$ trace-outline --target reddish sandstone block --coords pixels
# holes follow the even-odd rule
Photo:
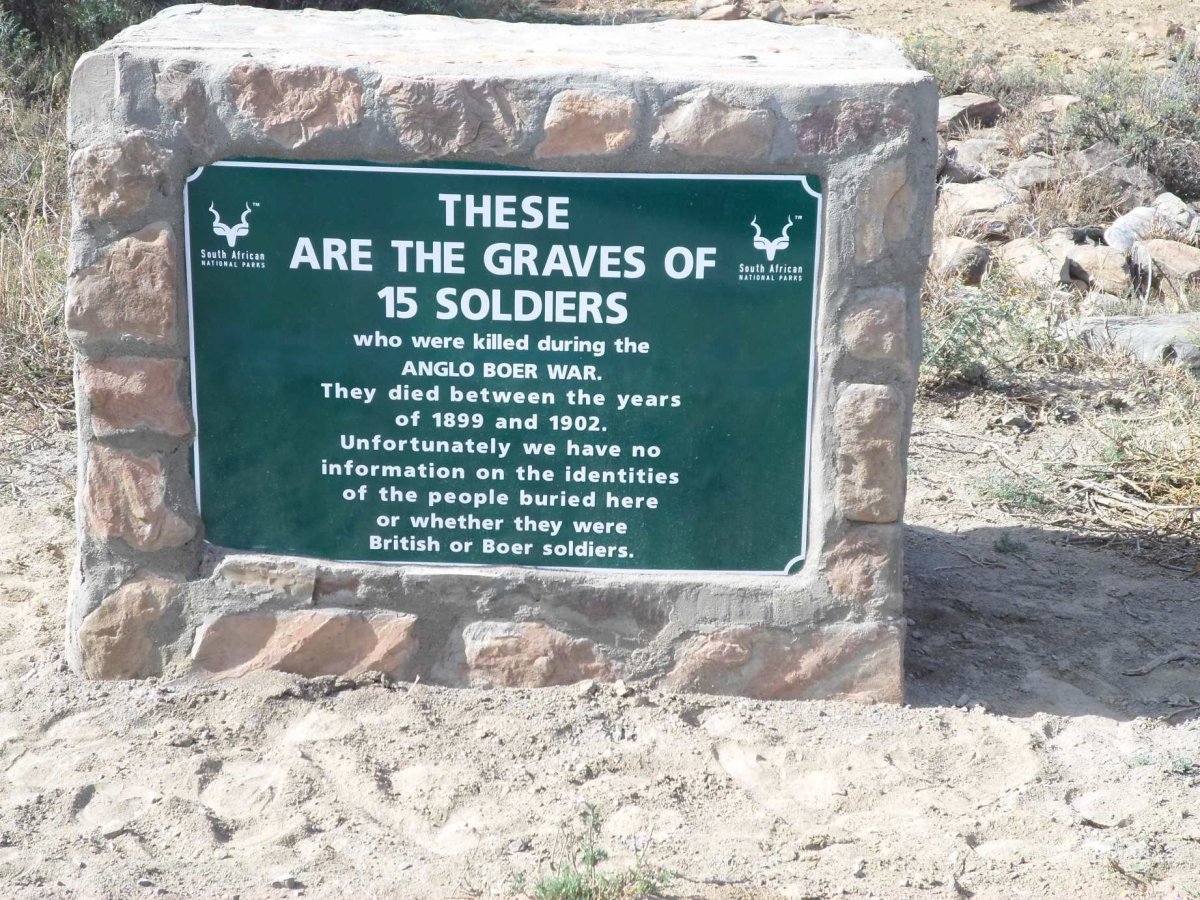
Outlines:
[[[190,433],[190,421],[179,394],[179,381],[183,365],[179,360],[130,357],[116,357],[98,361],[81,361],[79,376],[90,403],[93,432],[102,437],[122,432],[146,429],[180,437]]]
[[[628,148],[635,141],[638,105],[635,99],[578,90],[564,90],[554,96],[544,121],[544,138],[536,148],[535,155],[542,158],[616,154]]]
[[[858,228],[855,257],[857,263],[870,263],[880,259],[890,244],[907,239],[912,228],[916,209],[916,194],[908,179],[907,161],[902,158],[877,167],[870,180],[858,194]]]
[[[115,243],[98,263],[76,273],[69,278],[66,317],[68,329],[76,340],[112,340],[135,338],[154,345],[173,345],[176,341],[176,246],[172,230],[164,223],[155,223]]]
[[[825,555],[826,578],[831,590],[838,598],[864,603],[873,599],[887,587],[884,577],[884,571],[892,554],[897,551],[884,527],[856,527],[846,535]]]
[[[162,459],[157,453],[146,457],[127,452],[94,445],[89,450],[83,501],[88,533],[102,539],[122,539],[133,548],[146,551],[155,551],[184,545],[195,535],[195,527],[166,506]]]
[[[906,319],[907,303],[904,293],[891,287],[859,292],[847,310],[843,326],[847,348],[852,356],[860,360],[898,362],[907,359],[909,354]]]
[[[84,147],[72,155],[68,166],[74,205],[77,213],[82,219],[91,220],[111,216],[130,216],[142,210],[148,203],[154,191],[160,189],[165,179],[166,153],[152,142],[144,131],[134,131],[119,143],[104,143]]]
[[[105,598],[98,607],[85,617],[77,634],[84,673],[90,678],[116,680],[147,677],[159,671],[149,630],[161,617],[177,586],[174,582],[155,576],[146,576],[127,583]]]
[[[748,109],[728,104],[705,89],[678,98],[660,115],[653,141],[654,146],[692,156],[733,158],[743,160],[767,158],[770,154],[775,125],[775,115],[768,109]]]
[[[884,385],[853,384],[846,388],[836,406],[835,421],[838,438],[837,467],[837,503],[843,514],[852,521],[884,523],[898,521],[902,507],[904,463],[900,451],[903,422],[903,401],[896,387]]]
[[[802,154],[835,153],[846,149],[873,146],[899,137],[913,124],[912,110],[905,105],[894,103],[883,104],[856,99],[850,99],[822,105],[803,115],[792,124],[797,152]]]
[[[384,79],[379,89],[379,96],[385,100],[393,121],[397,138],[404,148],[422,157],[448,156],[467,151],[501,153],[511,148],[520,138],[527,116],[524,106],[514,98],[503,84],[489,81],[458,80]]]
[[[238,676],[257,669],[271,669],[309,677],[328,675],[352,676],[371,671],[399,678],[417,647],[416,617],[392,612],[367,612],[339,609],[319,609],[288,612],[247,613],[219,617],[203,626],[197,635],[192,655],[193,666],[199,671],[218,678]]]
[[[903,690],[902,660],[903,636],[899,627],[875,623],[838,625],[800,635],[758,627],[734,626],[691,638],[678,647],[675,665],[666,678],[666,687],[678,690],[772,699],[846,699],[873,702],[901,702]]]
[[[517,623],[484,621],[472,623],[465,627],[462,634],[465,653],[466,680],[473,686],[496,687],[540,687],[569,684],[587,679],[610,680],[616,677],[616,670],[591,641],[573,638],[542,623]]]
[[[326,131],[343,130],[362,123],[363,86],[357,78],[333,68],[318,66],[302,66],[290,68],[270,68],[258,63],[246,63],[236,66],[229,74],[228,89],[234,105],[253,120],[256,127],[285,147],[300,147]]]

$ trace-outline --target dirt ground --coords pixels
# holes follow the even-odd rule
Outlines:
[[[900,37],[922,35],[949,39],[973,48],[984,47],[1009,63],[1024,59],[1058,59],[1067,67],[1100,46],[1116,56],[1129,49],[1136,55],[1148,43],[1143,36],[1155,22],[1172,23],[1191,29],[1200,28],[1200,7],[1192,0],[1052,0],[1020,10],[1010,10],[1007,0],[806,0],[780,0],[797,24],[816,21],[800,14],[815,7],[826,7],[836,14],[822,15],[819,23]],[[589,21],[643,20],[660,16],[691,17],[697,8],[715,5],[713,0],[565,0],[542,0],[543,8]],[[747,11],[756,7],[759,0],[742,0]]]
[[[313,684],[276,674],[231,683],[88,683],[68,673],[61,656],[72,527],[73,435],[36,417],[0,419],[0,896],[17,898],[444,898],[510,896],[520,874],[532,885],[564,851],[563,826],[574,826],[583,803],[595,804],[604,820],[600,839],[619,868],[638,856],[674,872],[672,896],[716,898],[1038,898],[1200,897],[1200,681],[1195,663],[1173,662],[1130,676],[1177,652],[1200,653],[1200,578],[1079,541],[1071,532],[1004,513],[982,488],[1006,459],[1021,464],[1063,453],[1081,434],[1079,425],[1047,422],[1024,434],[986,427],[1010,403],[999,393],[921,400],[912,444],[907,522],[908,705],[900,708],[828,703],[771,703],[611,688],[486,692],[414,685],[368,686],[323,697]],[[1158,18],[1200,25],[1195,0],[1142,3],[1078,0],[1018,14],[985,0],[836,0],[851,13],[834,24],[898,34],[937,33],[985,41],[1007,57],[1081,54],[1095,45],[1122,48],[1135,24]],[[587,15],[629,16],[633,3],[590,4]],[[641,4],[645,11],[691,10],[690,3]]]

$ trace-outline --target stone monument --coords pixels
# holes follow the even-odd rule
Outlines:
[[[673,689],[785,699],[844,697],[899,702],[903,691],[902,538],[904,466],[920,345],[919,290],[930,243],[937,90],[890,42],[833,28],[683,21],[604,27],[515,24],[378,13],[283,13],[196,4],[171,8],[81,58],[72,81],[69,125],[73,223],[66,324],[77,351],[79,549],[69,600],[69,661],[90,678],[227,677],[267,667],[308,676],[378,673],[448,685],[533,687],[618,678]]]

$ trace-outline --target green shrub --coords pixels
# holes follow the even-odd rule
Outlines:
[[[595,806],[586,803],[580,813],[581,829],[565,834],[565,854],[551,863],[549,872],[530,885],[525,877],[517,876],[512,887],[516,894],[538,900],[639,900],[661,897],[674,876],[665,870],[648,864],[643,855],[650,842],[644,844],[634,865],[622,871],[607,873],[600,871],[600,865],[608,859],[608,853],[599,843],[602,820]]]
[[[1004,508],[1011,511],[1045,511],[1054,507],[1055,485],[1051,482],[1030,476],[1018,476],[1005,473],[989,477],[981,483],[980,490],[983,495],[997,501]],[[997,541],[993,548],[1000,552],[1014,552],[1026,550],[1026,545],[1017,541],[1012,541],[1005,536],[1001,541]]]
[[[955,384],[994,385],[1040,369],[1074,367],[1077,348],[1057,337],[1058,326],[1073,312],[1074,301],[1070,295],[1044,284],[1028,282],[1003,265],[993,265],[979,288],[961,286],[952,278],[927,277],[923,299],[924,354],[921,369],[922,382],[933,388]]]
[[[1081,78],[1075,86],[1075,91],[1083,100],[1069,109],[1064,124],[1066,131],[1081,146],[1102,140],[1110,141],[1163,180],[1168,189],[1185,197],[1200,197],[1200,60],[1182,56],[1167,72],[1138,72],[1127,60],[1103,63]]]

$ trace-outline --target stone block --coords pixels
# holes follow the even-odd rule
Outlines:
[[[1132,289],[1132,280],[1128,264],[1127,253],[1117,248],[1102,246],[1084,245],[1070,248],[1067,253],[1067,261],[1069,276],[1074,280],[1081,281],[1094,290],[1117,295],[1127,295]]]
[[[159,454],[141,456],[131,452],[94,445],[89,450],[83,500],[88,533],[93,537],[106,540],[120,539],[136,550],[157,551],[182,546],[195,536],[195,527],[168,507],[165,501],[166,489],[162,458]]]
[[[1063,176],[1061,163],[1053,157],[1046,155],[1034,155],[1011,163],[1005,174],[1004,181],[1019,189],[1027,189],[1038,188],[1053,184],[1061,180]]]
[[[892,526],[865,526],[853,528],[826,553],[824,563],[828,582],[833,593],[840,598],[858,603],[868,603],[893,587],[887,571],[897,552],[898,535]]]
[[[940,99],[938,113],[938,128],[953,133],[959,132],[971,127],[988,126],[994,125],[1004,112],[1002,105],[994,98],[981,94],[968,92],[944,97]]]
[[[836,625],[797,636],[783,630],[744,626],[727,627],[688,639],[677,650],[674,665],[665,680],[666,687],[676,690],[744,696],[770,700],[829,699],[900,703],[903,698],[903,633],[899,627],[880,623]]]
[[[980,237],[1009,237],[1014,230],[1016,224],[1029,210],[1029,192],[995,179],[990,179],[967,184],[947,184],[942,186],[939,201],[939,213],[946,219],[945,228],[949,231],[967,232]]]
[[[511,95],[507,85],[498,81],[421,79],[384,79],[379,90],[401,146],[408,152],[420,158],[433,158],[474,152],[490,155],[502,155],[519,140],[526,126],[527,113],[519,100]]]
[[[866,361],[901,362],[908,359],[910,351],[906,325],[907,301],[903,293],[893,288],[880,288],[858,292],[845,315],[843,328],[848,350],[853,357]]]
[[[313,610],[249,613],[221,616],[206,622],[197,633],[191,660],[196,671],[214,678],[234,677],[264,668],[309,677],[336,675],[352,677],[369,671],[400,678],[417,647],[414,616],[382,611],[365,612],[341,609],[319,609]]]
[[[306,605],[313,601],[316,588],[317,569],[315,565],[305,560],[282,559],[263,559],[239,556],[232,556],[222,560],[215,573],[217,578],[230,585],[257,594],[261,594],[295,604]]]
[[[89,221],[109,217],[130,217],[143,210],[155,193],[163,190],[165,186],[167,155],[145,131],[134,131],[118,143],[101,143],[83,147],[72,155],[68,164],[74,210],[82,220]]]
[[[770,155],[775,126],[775,116],[770,110],[745,108],[727,102],[707,90],[698,90],[675,99],[659,116],[652,141],[653,147],[687,156],[727,158],[743,160],[765,159]]]
[[[1065,321],[1060,327],[1059,334],[1066,338],[1080,341],[1094,350],[1106,352],[1115,351],[1126,354],[1144,365],[1152,367],[1167,365],[1176,366],[1189,370],[1194,374],[1200,374],[1200,313],[1137,316],[1108,314]]]
[[[951,276],[968,285],[977,285],[982,282],[992,258],[992,252],[987,245],[966,238],[950,235],[939,240],[935,246],[930,268],[940,275]]]
[[[1031,238],[1019,238],[1004,244],[997,251],[996,255],[999,262],[1017,277],[1040,286],[1052,288],[1070,281],[1070,272],[1066,256],[1075,246],[1069,236],[1052,233],[1044,242]]]
[[[209,101],[206,87],[194,64],[173,62],[155,73],[154,86],[156,98],[176,115],[187,141],[194,145],[203,145],[205,138],[205,128],[209,116],[208,109]]]
[[[843,514],[852,521],[887,523],[897,521],[902,507],[904,463],[901,452],[901,436],[903,425],[903,402],[899,391],[893,386],[856,384],[846,388],[838,402],[835,415],[838,440],[837,463],[837,503]]]
[[[155,223],[117,242],[104,253],[100,261],[73,274],[69,280],[66,316],[68,330],[76,341],[113,341],[132,338],[156,346],[174,346],[177,341],[177,325],[176,244],[172,230],[165,223]]]
[[[1142,276],[1151,280],[1175,307],[1187,309],[1193,306],[1191,298],[1200,293],[1200,249],[1179,241],[1158,238],[1140,241],[1133,245],[1133,260]]]
[[[635,142],[639,106],[633,98],[602,94],[590,91],[564,90],[554,96],[543,123],[544,137],[535,150],[536,157],[544,158],[619,154]]]
[[[913,111],[903,104],[888,104],[859,99],[848,99],[837,102],[822,104],[810,112],[806,112],[793,121],[792,126],[797,155],[809,155],[842,153],[856,149],[868,150],[876,145],[902,136],[913,125]]]
[[[989,178],[996,174],[1004,167],[1006,160],[1005,152],[1006,144],[1003,140],[991,138],[972,138],[960,141],[953,141],[949,143],[942,175],[947,181],[955,183],[969,183]]]
[[[155,576],[141,576],[125,584],[103,599],[98,607],[84,618],[78,632],[78,644],[84,672],[90,679],[119,680],[148,677],[159,673],[156,649],[149,630],[161,618],[177,587],[174,582]]]
[[[191,430],[189,417],[180,395],[181,361],[172,359],[129,357],[111,357],[100,361],[81,360],[79,377],[89,402],[93,433],[98,437],[106,437],[125,432],[148,430],[176,437],[186,436]]]
[[[617,677],[617,670],[590,640],[575,638],[541,623],[529,622],[478,621],[468,624],[462,631],[464,659],[461,667],[464,681],[472,686],[505,687],[541,687],[570,684],[587,679],[610,681]]]
[[[859,196],[859,227],[855,257],[861,264],[877,261],[885,252],[889,243],[906,238],[913,223],[915,196],[908,182],[907,164],[905,160],[899,159],[878,167]]]
[[[363,86],[356,77],[332,67],[314,66],[275,67],[254,62],[236,66],[229,74],[227,88],[233,105],[251,120],[253,126],[283,147],[294,150],[326,132],[343,130],[361,124],[363,115]]]

